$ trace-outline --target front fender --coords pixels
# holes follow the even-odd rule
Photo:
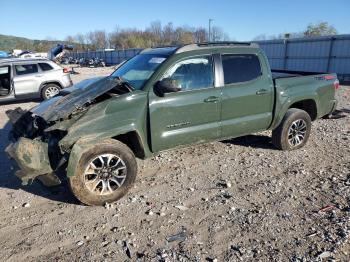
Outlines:
[[[86,113],[67,129],[67,134],[59,143],[61,150],[67,152],[79,139],[83,138],[90,141],[103,140],[108,139],[131,132],[135,132],[137,133],[144,148],[148,150],[147,139],[147,110],[148,106],[146,94],[141,92],[132,94],[110,99],[101,103],[95,105],[89,109]]]
[[[98,141],[92,141],[87,138],[80,138],[74,145],[70,154],[70,155],[67,168],[67,177],[71,177],[75,175],[80,166],[80,160],[83,154],[94,144],[98,143]]]

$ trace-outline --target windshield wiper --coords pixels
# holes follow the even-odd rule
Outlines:
[[[130,83],[130,82],[123,78],[119,76],[115,76],[117,77],[113,77],[117,80],[121,82],[120,83],[124,85],[130,92],[134,91],[135,89]]]

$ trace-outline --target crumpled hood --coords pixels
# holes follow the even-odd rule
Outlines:
[[[37,106],[32,109],[31,112],[41,117],[47,121],[55,121],[59,119],[64,119],[76,111],[82,110],[86,104],[90,103],[94,99],[108,91],[112,89],[119,84],[120,84],[120,80],[112,77],[99,77],[82,81],[75,85],[69,88],[65,89],[57,96],[45,101],[41,103]]]

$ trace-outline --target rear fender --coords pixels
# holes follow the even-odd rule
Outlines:
[[[290,107],[292,105],[295,103],[305,100],[314,100],[316,104],[316,107],[318,110],[319,106],[318,100],[317,98],[317,94],[312,94],[298,97],[294,97],[292,98],[289,96],[285,96],[284,93],[279,93],[276,99],[275,116],[273,121],[269,129],[275,129],[281,122],[287,111]]]

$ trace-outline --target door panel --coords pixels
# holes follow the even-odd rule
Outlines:
[[[245,59],[241,59],[237,64],[240,68],[239,69],[235,68],[234,62],[231,64],[226,64],[226,71],[225,68],[225,61],[223,61],[224,80],[226,78],[225,82],[228,82],[228,78],[231,82],[243,80],[242,82],[232,83],[226,83],[222,89],[221,127],[222,137],[234,137],[255,132],[268,128],[272,120],[272,116],[274,93],[272,82],[268,76],[268,69],[261,63],[253,68],[248,68],[252,66],[252,61],[247,61],[247,68],[244,67]],[[228,70],[227,65],[232,66],[232,70]],[[228,74],[238,74],[238,76],[233,75],[229,78]],[[256,74],[256,76],[253,80],[252,74]],[[249,73],[244,73],[249,69]],[[258,58],[257,55],[254,59]]]
[[[43,74],[42,72],[38,72],[38,67],[36,64],[26,65],[18,64],[13,66],[14,68],[14,83],[15,95],[18,96],[28,94],[38,93],[40,84],[42,81]],[[20,75],[18,71],[20,69],[24,71]],[[29,68],[31,70],[28,70],[28,65],[29,66],[33,66],[33,68]]]
[[[197,90],[166,94],[165,97],[158,97],[154,94],[150,94],[150,122],[152,151],[155,152],[181,145],[208,141],[219,137],[220,100],[220,88],[208,88],[210,89]]]
[[[149,104],[151,139],[152,151],[155,152],[181,145],[202,142],[215,139],[219,137],[220,106],[221,96],[221,89],[213,87],[216,86],[214,74],[214,62],[211,55],[199,55],[201,56],[187,57],[172,64],[164,74],[161,79],[168,81],[169,80],[181,90],[180,92],[168,93],[162,97],[156,96],[152,89],[149,94]]]

